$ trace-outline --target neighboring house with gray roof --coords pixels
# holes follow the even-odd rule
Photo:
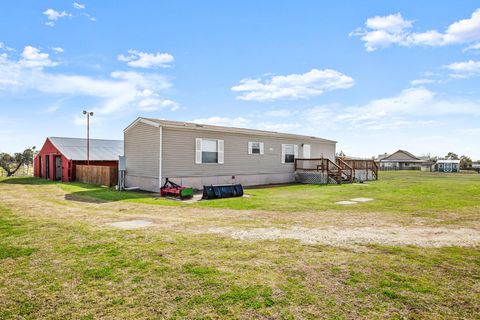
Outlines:
[[[138,187],[144,190],[157,192],[167,177],[177,183],[199,189],[204,185],[234,183],[241,183],[245,185],[256,185],[295,182],[294,158],[327,158],[334,162],[336,141],[308,136],[250,129],[226,127],[146,118],[138,118],[124,130],[126,170],[126,185],[130,187]]]
[[[399,150],[389,155],[387,154],[379,155],[378,160],[380,170],[424,170],[431,171],[433,164],[427,157],[418,157],[409,152],[405,150]]]
[[[87,139],[80,138],[58,137],[48,137],[34,160],[34,176],[52,180],[71,181],[75,180],[75,165],[87,164]],[[119,155],[123,155],[123,140],[89,139],[89,159],[88,163],[91,165],[110,166],[118,166]]]

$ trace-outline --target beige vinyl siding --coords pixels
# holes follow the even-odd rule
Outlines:
[[[158,179],[159,175],[159,161],[160,139],[160,135],[159,128],[139,122],[126,131],[124,135],[127,175],[154,178]]]
[[[303,153],[301,145],[307,143],[311,145],[311,157],[314,158],[322,156],[335,160],[335,143],[324,142],[308,138],[304,140],[293,138],[287,138],[267,137],[259,135],[221,132],[193,129],[184,129],[163,127],[162,170],[163,178],[174,176],[179,177],[211,176],[228,175],[292,173],[294,169],[294,163],[282,164],[281,154],[282,150],[282,144],[297,144],[300,158]],[[196,138],[219,139],[224,140],[224,164],[195,164],[195,144]],[[248,154],[248,145],[250,141],[264,142],[264,154]]]
[[[336,144],[334,143],[328,144],[330,143],[316,143],[312,142],[311,145],[311,154],[310,158],[320,158],[322,157],[327,158],[334,162],[335,162],[335,160]],[[299,149],[299,157],[303,157],[303,149]]]

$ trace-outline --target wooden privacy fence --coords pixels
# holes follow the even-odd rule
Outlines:
[[[76,165],[75,176],[77,181],[85,183],[103,185],[111,187],[117,184],[118,178],[118,170],[116,167],[106,166]]]

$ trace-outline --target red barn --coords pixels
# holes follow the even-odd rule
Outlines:
[[[87,165],[87,140],[80,138],[48,137],[40,151],[34,160],[34,176],[49,179],[54,181],[58,180],[66,182],[75,180],[75,165]],[[89,156],[89,165],[118,166],[118,157],[123,154],[123,140],[118,140],[90,139]]]

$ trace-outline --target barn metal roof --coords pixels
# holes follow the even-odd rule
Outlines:
[[[99,161],[118,160],[119,156],[124,154],[124,145],[123,140],[90,139],[89,159],[93,161]],[[87,145],[87,140],[82,138],[53,137],[49,137],[49,139],[54,146],[66,157],[71,160],[75,160],[86,161]]]

